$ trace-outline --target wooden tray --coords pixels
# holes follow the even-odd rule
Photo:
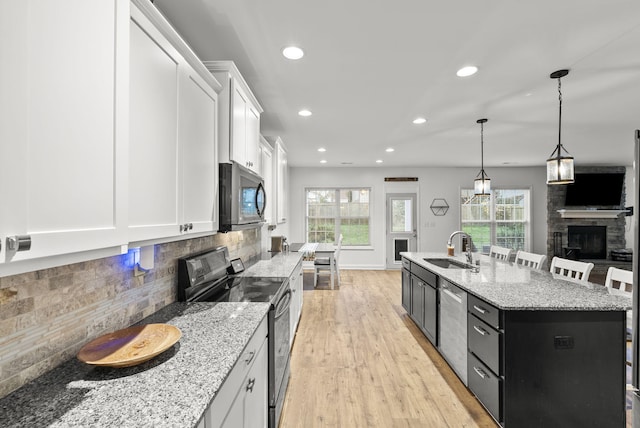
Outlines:
[[[124,329],[101,336],[83,346],[77,355],[78,360],[91,365],[114,367],[128,367],[137,365],[149,360],[173,346],[181,337],[181,332],[177,327],[167,324],[148,324]]]

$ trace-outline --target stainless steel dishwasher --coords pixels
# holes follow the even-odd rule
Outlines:
[[[463,290],[455,285],[440,277],[440,285],[439,289],[440,295],[440,317],[439,328],[440,350],[442,354],[466,386],[468,384],[467,377],[467,293]]]

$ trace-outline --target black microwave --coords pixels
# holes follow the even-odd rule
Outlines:
[[[235,162],[219,164],[219,230],[223,232],[259,227],[264,223],[264,212],[266,205],[266,195],[263,181],[260,176],[239,164]]]

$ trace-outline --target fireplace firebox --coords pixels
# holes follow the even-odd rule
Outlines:
[[[568,247],[579,249],[580,258],[585,259],[607,259],[607,226],[568,226]]]

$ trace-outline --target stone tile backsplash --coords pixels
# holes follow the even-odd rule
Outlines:
[[[226,244],[232,258],[250,259],[261,253],[261,230],[254,230],[225,233],[155,245],[154,267],[144,276],[134,276],[128,255],[121,255],[0,278],[0,398],[75,355],[82,346],[94,338],[106,333],[127,327],[176,300],[177,272],[177,258]]]

